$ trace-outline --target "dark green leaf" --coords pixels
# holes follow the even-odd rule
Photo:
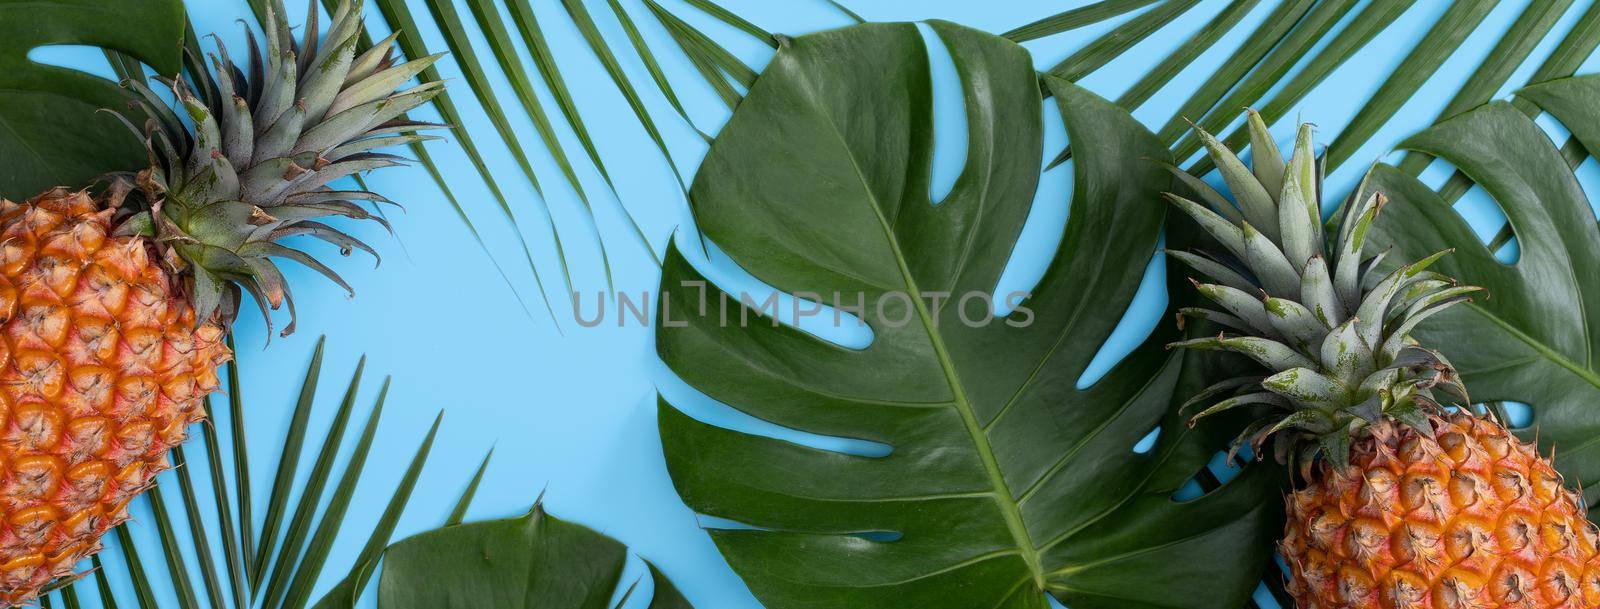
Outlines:
[[[563,4],[578,27],[590,49],[605,68],[613,83],[624,96],[635,116],[654,143],[668,165],[681,190],[688,192],[681,173],[669,150],[656,124],[604,38],[600,34],[598,26],[580,0],[565,0]],[[614,9],[620,10],[612,0]]]
[[[1578,68],[1600,44],[1600,3],[1594,3],[1581,15],[1578,21],[1529,79],[1529,84],[1535,84],[1550,80],[1572,76]],[[1455,202],[1470,189],[1473,182],[1466,176],[1457,170],[1438,191],[1446,201]],[[1562,148],[1562,153],[1570,167],[1575,167],[1582,162],[1585,156],[1582,148],[1575,138],[1570,138]],[[1531,101],[1519,97],[1512,99],[1512,105],[1531,117],[1537,117],[1539,110]],[[1496,251],[1512,236],[1509,224],[1504,226],[1491,243],[1491,250]]]
[[[1307,14],[1234,90],[1215,104],[1197,124],[1206,131],[1219,131],[1239,116],[1239,109],[1255,104],[1271,89],[1357,3],[1353,0],[1331,0],[1320,3]],[[1186,159],[1202,147],[1201,139],[1191,133],[1174,150],[1174,156],[1179,159]],[[1200,167],[1209,167],[1209,157],[1205,157],[1199,167],[1191,168],[1191,173],[1201,173]]]
[[[69,586],[62,589],[60,592],[65,609],[80,609],[81,605],[77,596],[76,591],[73,587]]]
[[[544,144],[581,200],[588,206],[588,197],[572,165],[556,135],[548,115],[534,93],[533,85],[527,76],[529,72],[520,60],[507,28],[495,6],[487,0],[469,0],[468,5],[481,32],[483,32],[502,71],[508,78],[524,110],[532,120]],[[518,28],[533,54],[539,73],[565,111],[570,99],[547,45],[529,7],[524,2],[520,5],[514,4],[513,17],[518,19]],[[441,4],[436,15],[447,14],[454,20],[459,21],[452,8]],[[503,112],[494,101],[488,98],[479,98],[485,104],[496,104],[493,112]],[[473,67],[474,72],[482,73],[482,67]],[[474,57],[468,56],[465,61],[475,61]],[[528,9],[525,15],[520,9]],[[450,27],[459,28],[459,24]]]
[[[123,554],[124,562],[135,592],[135,597],[141,609],[157,609],[153,591],[150,584],[149,578],[137,549],[130,535],[127,531],[128,524],[124,523],[114,529],[118,544]]]
[[[216,415],[209,396],[204,403],[208,420],[200,425],[212,485],[213,501],[221,530],[222,543],[226,566],[235,607],[246,607],[248,593],[240,541],[243,530],[250,528],[236,526],[233,515],[222,458],[222,452],[215,428]],[[236,385],[229,388],[230,398],[239,391]],[[235,437],[236,445],[243,442],[243,437]]]
[[[498,261],[489,251],[478,230],[468,217],[451,187],[422,141],[414,141],[407,145],[419,163],[438,187],[482,250],[487,254],[491,264],[511,291],[526,314],[531,318],[532,314],[524,298]],[[499,198],[503,209],[509,209],[497,185],[487,173],[476,148],[472,143],[469,134],[460,131],[462,146],[481,173],[492,193]],[[545,305],[553,323],[557,323],[551,303],[545,293],[542,278],[524,241],[523,245],[535,282],[535,287]],[[369,33],[363,29],[358,42],[357,52],[365,51],[374,45]],[[435,103],[440,109],[441,115],[445,115],[444,106],[449,105],[454,115],[454,106],[442,93]],[[402,32],[401,46],[410,50],[417,50],[408,32]],[[422,73],[423,80],[438,80],[437,70],[430,67]],[[339,0],[322,0],[323,7],[330,12],[335,11]],[[388,221],[382,206],[377,206],[378,215]],[[410,120],[408,116],[403,114],[397,120]],[[358,175],[357,179],[365,190],[367,188]],[[519,227],[518,240],[522,241]],[[460,123],[447,118],[447,122]]]
[[[861,295],[869,304],[891,294],[891,314],[866,315],[875,341],[863,350],[844,349],[797,329],[768,323],[719,324],[714,310],[696,314],[698,272],[673,248],[662,279],[663,307],[688,325],[658,327],[657,353],[688,385],[747,414],[805,432],[889,445],[887,457],[844,454],[706,425],[663,403],[658,418],[669,469],[680,495],[695,511],[752,525],[756,530],[712,530],[717,546],[766,607],[1044,607],[1047,593],[1075,609],[1182,607],[1234,609],[1244,604],[1266,557],[1276,490],[1267,470],[1253,469],[1225,488],[1189,503],[1170,498],[1223,445],[1232,430],[1184,427],[1173,394],[1185,356],[1162,351],[1170,326],[1086,390],[1075,386],[1136,290],[1162,229],[1168,174],[1153,159],[1168,158],[1163,145],[1125,112],[1064,80],[1047,78],[1077,150],[1073,199],[1059,254],[1023,306],[1039,315],[1016,314],[975,329],[962,322],[955,307],[927,303],[928,292],[986,293],[995,286],[1030,209],[1042,150],[1038,82],[1026,50],[1004,39],[943,22],[931,22],[963,78],[970,138],[966,165],[951,194],[935,207],[928,198],[933,132],[927,50],[912,24],[869,24],[795,38],[784,44],[709,151],[692,189],[706,236],[755,277],[783,291]],[[1166,430],[1150,454],[1129,449],[1158,424]]]
[[[512,16],[525,43],[532,51],[533,58],[547,88],[556,100],[557,106],[592,163],[613,195],[617,196],[612,178],[603,161],[584,122],[531,6],[527,0],[512,0],[509,4]],[[546,135],[548,145],[568,176],[592,215],[593,209],[566,160],[566,156],[552,131]],[[635,237],[659,266],[659,259],[648,237],[624,206],[623,215]],[[529,111],[536,116],[542,116],[544,112],[536,100],[525,100],[535,106]],[[611,283],[610,268],[602,250],[602,262],[605,267],[609,287]],[[587,15],[581,5],[574,11],[569,3],[569,13]],[[472,5],[484,4],[487,0],[473,0]],[[541,127],[542,134],[547,128]]]
[[[37,63],[27,57],[37,47],[53,45],[92,45],[125,53],[154,66],[162,74],[175,74],[179,71],[184,30],[183,4],[178,0],[43,0],[0,3],[0,92],[0,165],[0,196],[22,199],[54,186],[82,188],[104,173],[141,169],[147,158],[139,139],[101,109],[122,110],[129,95],[112,82],[76,70]]]
[[[686,123],[693,127],[709,142],[710,137],[694,125],[661,68],[659,62],[642,36],[632,18],[617,0],[607,0],[610,7],[652,78],[658,89]]]
[[[159,485],[154,485],[148,490],[147,498],[154,512],[154,519],[169,574],[174,584],[180,607],[187,609],[197,609],[198,605],[196,595],[181,552],[170,516]]]
[[[1210,48],[1258,4],[1260,0],[1232,0],[1229,5],[1158,64],[1115,100],[1118,106],[1131,110],[1141,105]]]
[[[298,565],[284,605],[285,609],[300,609],[306,606],[312,589],[324,568],[365,467],[389,390],[390,380],[386,379],[332,499],[324,510],[316,532],[302,562]],[[441,417],[437,417],[422,446],[414,457],[412,464],[392,498],[390,507],[397,515],[403,509],[434,439]],[[386,540],[388,535],[385,529],[394,525],[382,519],[374,535],[382,531]],[[364,568],[359,560],[356,568]]]
[[[690,5],[748,34],[752,37],[775,48],[778,45],[770,33],[710,0],[684,0]],[[859,22],[859,17],[835,3],[838,8],[854,18]]]
[[[655,586],[653,597],[647,609],[692,609],[692,605],[683,596],[666,576],[651,562],[645,561]]]
[[[99,555],[91,555],[90,559],[98,593],[103,605],[103,609],[118,609],[118,605],[112,592],[111,587]]]
[[[827,0],[834,8],[848,17],[854,22],[858,24],[867,22],[866,20],[857,13],[846,6],[837,0]]]
[[[1185,120],[1204,115],[1230,90],[1272,49],[1284,38],[1314,4],[1316,0],[1287,0],[1279,4],[1245,39],[1245,40],[1191,96],[1157,133],[1162,142],[1176,143],[1182,135],[1191,129]]]
[[[383,609],[458,607],[609,609],[628,555],[624,545],[593,530],[549,516],[538,502],[528,514],[517,518],[464,524],[430,531],[398,542],[387,550],[380,583],[378,606]],[[665,609],[689,607],[676,590],[652,565],[650,570],[657,583],[657,594],[650,607]]]
[[[470,90],[474,93],[493,126],[536,191],[543,197],[542,187],[518,137],[512,128],[501,105],[494,97],[488,81],[488,75],[467,36],[465,26],[454,4],[445,0],[427,0],[425,3],[444,37],[453,59],[461,69]]]
[[[728,81],[727,74],[719,67],[718,58],[726,59],[732,57],[703,34],[652,0],[645,0],[646,6],[663,25],[679,47],[687,56],[705,81],[712,87],[731,110],[737,106],[742,96]],[[738,76],[750,81],[754,81],[755,73],[745,66]],[[734,59],[727,64],[744,66]]]
[[[1576,71],[1591,55],[1600,43],[1600,4],[1591,4],[1579,18],[1577,22],[1530,78],[1529,84],[1537,84],[1549,80],[1572,76]]]
[[[248,590],[253,590],[253,581],[248,578],[254,571],[254,520],[252,514],[252,496],[247,444],[244,426],[243,390],[241,385],[238,362],[236,358],[225,366],[228,384],[229,418],[231,426],[230,442],[232,451],[239,516],[238,534],[241,540],[240,551]],[[235,342],[230,332],[225,341],[231,353],[238,353]],[[214,470],[213,476],[220,476],[220,470]]]

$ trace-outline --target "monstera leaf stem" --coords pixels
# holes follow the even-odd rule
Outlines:
[[[985,426],[978,418],[947,346],[903,253],[891,225],[881,212],[882,206],[875,204],[872,208],[893,254],[916,311],[919,321],[926,332],[953,396],[952,406],[957,411],[982,463],[992,489],[991,496],[1017,545],[1018,552],[1030,569],[1034,583],[1043,589],[1045,582],[1038,551],[1034,549],[1019,505],[1007,484],[990,442]],[[1006,408],[1002,407],[995,419],[1004,414]]]

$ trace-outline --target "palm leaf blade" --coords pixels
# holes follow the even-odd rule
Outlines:
[[[1492,97],[1510,78],[1512,74],[1526,59],[1571,4],[1571,0],[1554,0],[1550,2],[1530,4],[1491,50],[1479,67],[1434,120],[1436,123],[1489,101]],[[1399,166],[1402,170],[1417,176],[1431,159],[1419,153],[1411,152],[1404,157]]]
[[[1090,43],[1049,70],[1049,74],[1071,81],[1075,81],[1100,68],[1195,6],[1199,0],[1170,0],[1113,29]]]
[[[492,449],[486,455],[475,472],[468,485],[452,510],[450,515],[445,522],[445,526],[451,526],[462,523],[479,486],[482,481],[493,453]]]
[[[181,552],[178,546],[177,536],[159,485],[153,485],[148,492],[147,496],[155,515],[154,519],[168,571],[174,584],[180,606],[186,609],[198,609],[197,597]]]
[[[1462,43],[1465,39],[1498,3],[1498,0],[1452,4],[1417,45],[1329,145],[1325,155],[1328,172],[1335,170],[1345,161],[1403,105]]]
[[[1017,42],[1022,42],[1054,35],[1103,21],[1157,2],[1159,0],[1102,0],[1091,4],[1065,11],[1006,32],[1002,36]]]
[[[268,511],[261,531],[251,579],[253,594],[259,594],[283,521],[303,448],[308,419],[315,400],[315,395],[322,367],[326,337],[320,337],[317,343],[304,377],[300,394],[292,414],[288,435],[281,452],[271,494],[268,501]]]
[[[1157,133],[1162,141],[1175,143],[1188,129],[1185,118],[1204,115],[1256,65],[1283,37],[1287,35],[1313,5],[1316,0],[1291,0],[1278,5],[1264,21],[1246,37],[1246,41],[1229,56],[1222,64],[1191,96]]]
[[[363,356],[359,361],[331,426],[325,437],[309,478],[301,489],[299,502],[274,565],[273,572],[266,589],[265,607],[277,607],[289,583],[287,578],[298,563],[325,490],[356,401],[366,360]]]
[[[180,486],[180,491],[190,532],[191,540],[195,548],[202,574],[202,580],[211,607],[221,608],[226,606],[217,569],[209,540],[210,536],[204,527],[198,498],[182,447],[174,447],[172,455]],[[219,499],[227,497],[226,492],[223,490],[215,495]],[[223,533],[224,540],[231,540],[230,533]]]
[[[460,131],[458,141],[467,157],[491,192],[503,215],[511,225],[536,280],[541,297],[547,300],[531,250],[506,196],[488,166],[482,153],[467,131]],[[374,0],[385,20],[400,33],[397,43],[408,58],[426,57],[430,54],[420,38],[416,22],[403,0]],[[547,222],[558,260],[558,265],[568,294],[574,291],[564,247],[548,209],[541,200],[537,208]],[[445,123],[459,127],[464,125],[459,110],[447,91],[434,98],[433,103]],[[419,75],[422,80],[429,82],[443,81],[435,66],[430,66]],[[459,216],[466,222],[467,214],[453,198]],[[482,239],[477,230],[468,223],[472,233],[481,245]]]
[[[1306,54],[1357,3],[1346,0],[1334,0],[1320,3],[1307,13],[1270,53],[1261,59],[1253,72],[1225,97],[1214,105],[1197,124],[1208,132],[1221,131],[1232,119],[1237,117],[1239,108],[1254,104]],[[1201,145],[1199,138],[1191,134],[1174,149],[1174,157],[1184,160],[1199,150]]]
[[[283,607],[294,609],[299,609],[305,606],[318,576],[323,570],[351,502],[374,440],[388,392],[390,382],[386,379],[344,472],[306,553],[306,557],[296,571]]]

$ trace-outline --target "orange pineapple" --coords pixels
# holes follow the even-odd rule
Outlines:
[[[1580,496],[1565,487],[1549,461],[1494,422],[1464,413],[1432,418],[1434,438],[1388,421],[1353,446],[1350,466],[1338,469],[1319,461],[1311,485],[1293,492],[1288,499],[1289,519],[1281,549],[1291,568],[1291,589],[1301,609],[1376,607],[1448,609],[1501,608],[1575,609],[1600,606],[1600,568],[1595,530],[1586,519]]]
[[[385,200],[369,192],[334,190],[331,180],[402,162],[373,149],[422,140],[414,132],[434,125],[405,121],[402,114],[438,94],[436,83],[395,91],[438,56],[401,64],[390,56],[392,38],[359,55],[355,51],[361,28],[359,2],[341,1],[325,38],[318,39],[314,7],[304,40],[293,40],[279,0],[269,5],[264,54],[252,39],[249,77],[235,67],[219,44],[212,87],[198,96],[188,83],[169,81],[187,125],[142,83],[129,82],[140,100],[129,106],[150,118],[136,133],[149,148],[151,165],[131,180],[115,176],[104,194],[54,189],[21,203],[0,200],[0,428],[0,604],[29,603],[51,580],[72,575],[75,564],[101,548],[101,536],[128,518],[127,505],[168,465],[165,456],[204,415],[202,399],[217,388],[216,368],[231,356],[221,339],[236,315],[242,287],[265,311],[289,302],[292,332],[293,302],[272,257],[294,260],[346,284],[312,256],[276,242],[288,236],[307,235],[336,244],[344,254],[367,245],[317,220],[331,216],[375,220],[358,202]]]
[[[1292,158],[1284,162],[1259,115],[1248,113],[1253,158],[1250,168],[1207,132],[1199,133],[1234,199],[1173,168],[1205,204],[1168,194],[1169,199],[1216,240],[1222,250],[1169,253],[1216,283],[1194,284],[1218,309],[1185,309],[1183,314],[1225,327],[1220,336],[1179,342],[1175,346],[1242,353],[1269,369],[1269,375],[1231,379],[1202,392],[1191,404],[1227,395],[1194,418],[1240,407],[1263,408],[1269,415],[1248,425],[1236,443],[1296,464],[1302,484],[1287,496],[1287,521],[1280,551],[1288,566],[1288,588],[1300,609],[1570,609],[1600,607],[1600,534],[1587,520],[1581,495],[1566,487],[1550,461],[1492,419],[1475,415],[1454,368],[1443,356],[1411,339],[1410,332],[1427,317],[1466,300],[1476,289],[1426,269],[1446,251],[1385,273],[1378,271],[1383,255],[1363,257],[1365,235],[1385,202],[1381,193],[1351,203],[1334,233],[1324,236],[1319,201],[1321,170],[1312,150],[1309,125],[1301,126]]]

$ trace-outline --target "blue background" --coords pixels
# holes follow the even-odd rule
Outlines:
[[[653,355],[652,330],[609,311],[601,327],[578,328],[564,298],[553,301],[563,322],[559,331],[545,314],[512,230],[457,145],[447,142],[429,146],[489,247],[486,255],[421,168],[388,170],[369,177],[371,187],[405,204],[407,212],[391,215],[398,239],[373,226],[349,226],[385,254],[381,269],[358,257],[333,263],[359,291],[356,299],[301,267],[286,268],[300,304],[299,333],[269,342],[260,316],[247,310],[237,325],[258,522],[263,514],[283,435],[313,345],[320,334],[329,337],[320,406],[308,431],[316,446],[359,356],[369,356],[361,408],[371,404],[383,374],[395,382],[363,482],[315,599],[343,576],[437,411],[446,411],[438,442],[394,539],[439,526],[486,450],[496,451],[469,518],[505,517],[523,512],[542,489],[550,512],[612,535],[660,566],[698,607],[745,609],[759,606],[699,527],[713,523],[692,513],[677,498],[666,473],[655,428],[657,390],[706,421],[840,449],[852,448],[847,441],[803,436],[737,415],[680,383]],[[536,197],[476,103],[451,58],[439,64],[473,134],[510,199],[549,287],[560,276],[541,206],[547,204],[562,235],[587,317],[605,287],[595,234],[606,243],[618,291],[647,302],[660,273],[620,216],[624,207],[636,217],[659,253],[670,236],[692,230],[682,196],[662,159],[557,1],[534,1],[564,76],[616,182],[616,199],[579,153],[573,157],[597,211],[593,226],[514,100],[510,87],[490,65],[496,93],[539,171],[546,197]],[[1444,0],[1422,0],[1272,127],[1284,146],[1291,140],[1295,116],[1319,124],[1324,145],[1346,123],[1448,5]],[[1332,193],[1347,192],[1369,161],[1380,159],[1400,139],[1428,125],[1528,2],[1505,0],[1431,80],[1332,178]],[[846,0],[846,4],[870,21],[946,19],[995,33],[1084,2],[932,0]],[[1000,290],[1024,289],[1043,269],[1066,215],[1070,168],[1046,173],[1031,220]],[[1103,96],[1115,97],[1227,3],[1208,0],[1081,83]],[[699,128],[714,134],[729,113],[638,0],[623,0],[654,47]],[[849,20],[823,0],[724,0],[720,3],[768,30],[794,35],[846,25]],[[1157,128],[1277,4],[1258,5],[1228,36],[1134,114]],[[936,189],[953,181],[965,144],[952,68],[935,52],[938,137]],[[689,180],[705,145],[656,92],[636,55],[619,53],[624,69],[636,82]],[[1156,261],[1128,316],[1083,382],[1088,383],[1147,334],[1165,304]],[[252,23],[244,0],[201,0],[188,3],[197,31],[217,33],[240,56],[244,47],[240,18]],[[660,0],[665,7],[706,32],[759,70],[772,50],[677,0]],[[1027,44],[1042,70],[1129,16]],[[97,50],[54,48],[36,50],[34,59],[110,74]],[[1572,25],[1583,6],[1572,7],[1511,82],[1519,85]],[[1478,195],[1462,207],[1485,237],[1500,226],[1495,206]],[[731,289],[762,289],[725,259],[700,262]],[[159,574],[161,550],[152,525],[133,529],[148,568]],[[626,40],[604,3],[590,0],[591,11],[613,45]],[[420,0],[409,2],[434,52],[447,48]],[[1048,154],[1066,143],[1054,107],[1045,107]],[[128,592],[113,543],[107,560],[114,584]],[[368,25],[380,37],[389,29],[371,8]],[[484,40],[473,30],[472,41],[484,61],[493,63]],[[206,467],[193,469],[203,497],[210,486]],[[558,125],[563,145],[578,151],[573,133]],[[300,20],[305,0],[288,0],[294,23]],[[1436,164],[1424,178],[1440,184],[1447,172]],[[151,522],[147,503],[133,508],[136,520]],[[1594,161],[1581,171],[1586,186],[1593,185]],[[314,452],[308,448],[299,478],[307,477]],[[867,338],[840,330],[832,336],[848,342]],[[556,107],[538,79],[532,76],[543,102]],[[162,589],[162,606],[176,603],[171,591]],[[376,596],[369,588],[362,605],[372,606]],[[1540,123],[1564,138],[1558,125]],[[640,573],[636,558],[627,578]]]

